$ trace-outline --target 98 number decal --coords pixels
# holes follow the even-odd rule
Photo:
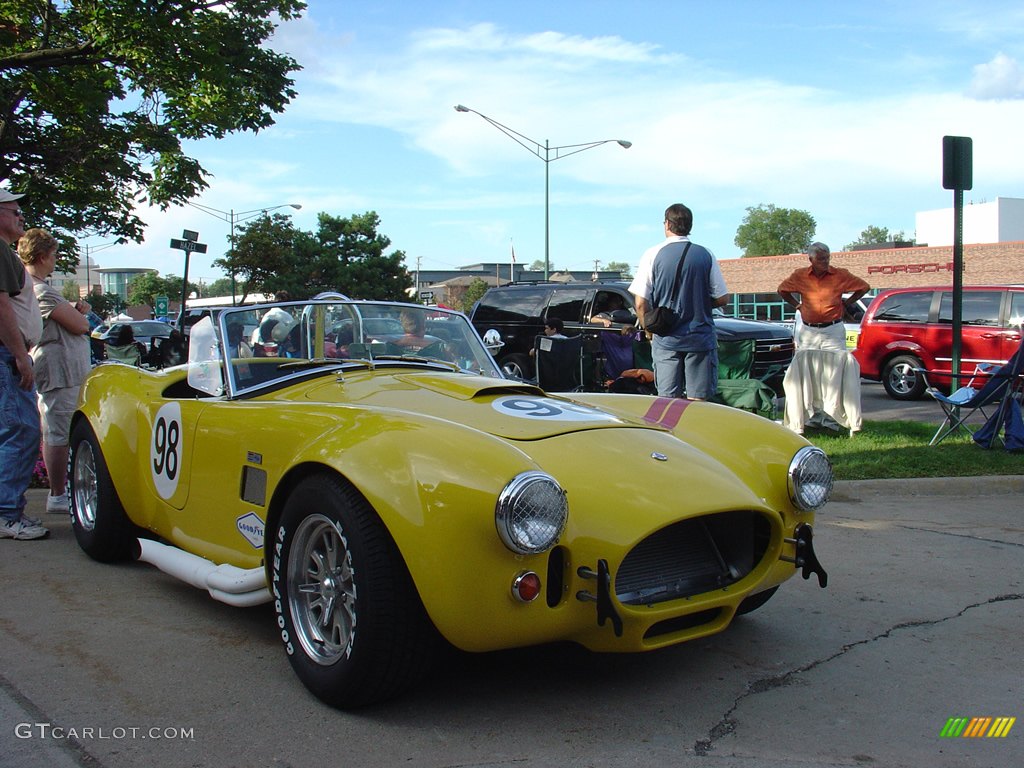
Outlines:
[[[174,402],[165,404],[155,415],[150,443],[150,464],[152,479],[159,495],[166,500],[176,492],[182,460],[183,439],[180,404]]]
[[[180,438],[180,424],[176,421],[166,422],[163,418],[159,418],[154,429],[154,449],[156,456],[153,467],[155,474],[166,474],[169,480],[174,480],[176,476],[179,462],[178,455],[178,446]]]

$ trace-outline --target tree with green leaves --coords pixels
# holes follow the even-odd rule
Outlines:
[[[235,275],[243,296],[253,293],[274,293],[286,289],[292,299],[304,299],[324,291],[337,291],[354,298],[405,301],[414,281],[404,265],[405,254],[401,250],[387,253],[391,240],[378,232],[379,218],[373,211],[345,218],[319,213],[316,233],[298,230],[287,215],[275,214],[261,217],[241,227],[237,232],[235,250],[213,264]]]
[[[111,317],[125,310],[127,306],[117,293],[108,293],[106,294],[92,294],[86,298],[96,314],[103,318]]]
[[[133,279],[129,287],[128,304],[132,306],[145,305],[155,307],[156,297],[164,296],[173,301],[181,301],[183,281],[182,276],[168,275],[161,277],[155,272],[146,272]],[[190,281],[189,286],[189,293],[194,292],[198,293],[198,286]]]
[[[489,287],[486,281],[476,277],[466,288],[462,295],[451,299],[453,306],[463,312],[468,314],[471,310],[473,306],[486,292]]]
[[[801,252],[812,242],[816,227],[815,219],[807,212],[802,210],[779,208],[771,204],[763,204],[756,207],[747,207],[747,214],[737,230],[734,243],[744,251],[743,256],[750,257],[791,254]]]
[[[205,297],[214,297],[231,296],[232,288],[230,277],[225,277],[214,280],[203,288],[202,295]]]
[[[14,190],[28,194],[21,203],[32,225],[46,227],[62,240],[64,254],[76,254],[70,235],[101,235],[142,242],[144,225],[134,211],[141,201],[165,208],[188,201],[208,186],[203,166],[187,154],[181,143],[268,127],[296,94],[290,74],[300,68],[292,58],[270,50],[265,44],[275,28],[275,20],[296,19],[306,7],[300,0],[4,0],[0,14],[0,177]],[[58,267],[68,272],[75,265],[64,255]]]
[[[890,233],[889,229],[885,227],[871,226],[867,226],[860,234],[859,238],[852,243],[846,245],[845,250],[849,251],[858,246],[864,246],[880,244],[896,241],[906,241],[906,234],[902,231]]]
[[[606,271],[616,271],[620,273],[621,278],[625,280],[632,279],[631,267],[629,263],[625,262],[609,262],[606,266]]]

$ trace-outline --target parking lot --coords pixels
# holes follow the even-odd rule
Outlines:
[[[398,701],[356,713],[336,712],[312,697],[293,675],[279,643],[271,607],[231,608],[143,564],[106,567],[80,553],[65,517],[43,513],[45,491],[33,491],[31,508],[54,532],[46,542],[0,542],[4,598],[0,606],[0,728],[5,766],[360,766],[610,766],[1009,766],[1024,762],[1024,726],[1017,724],[1006,737],[941,738],[949,718],[1021,716],[1022,577],[1024,477],[950,481],[884,481],[839,484],[835,498],[819,516],[814,545],[830,576],[827,590],[796,576],[768,604],[717,636],[642,655],[594,655],[564,645],[481,655],[452,653],[423,686]]]

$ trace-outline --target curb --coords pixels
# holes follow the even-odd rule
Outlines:
[[[839,481],[835,483],[830,501],[861,501],[871,497],[883,497],[978,496],[1024,494],[1024,475],[994,475],[977,477],[912,478],[854,481]]]

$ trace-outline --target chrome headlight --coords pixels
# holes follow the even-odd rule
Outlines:
[[[516,476],[504,489],[499,496],[496,506],[496,529],[503,543],[512,551],[519,554],[536,554],[551,548],[562,534],[567,520],[568,508],[565,492],[549,474],[536,471],[528,471]]]
[[[788,471],[788,488],[790,497],[796,507],[804,511],[810,511],[822,507],[829,499],[833,485],[833,472],[831,463],[824,451],[814,446],[808,446],[800,449],[791,461]]]

